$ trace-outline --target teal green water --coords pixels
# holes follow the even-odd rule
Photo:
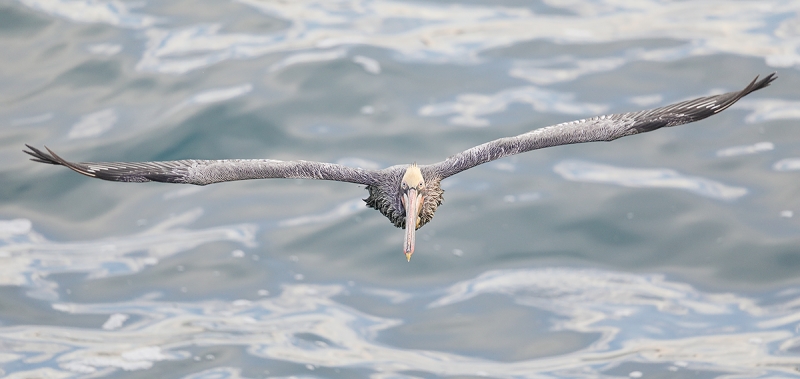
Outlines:
[[[22,0],[0,2],[0,258],[0,374],[15,378],[42,377],[252,378],[273,377],[343,378],[738,377],[795,377],[800,366],[800,280],[799,132],[800,106],[800,4],[777,1],[703,2],[521,1],[329,1],[133,2]],[[104,182],[27,160],[22,145],[48,146],[66,158],[81,161],[259,158],[317,160],[376,169],[410,162],[433,163],[479,143],[574,119],[654,107],[685,99],[741,89],[754,77],[776,71],[779,79],[720,114],[697,123],[613,141],[551,148],[485,164],[444,181],[445,201],[430,224],[419,230],[416,253],[409,264],[401,252],[402,232],[362,202],[368,192],[353,184],[296,180],[243,181],[202,187]]]

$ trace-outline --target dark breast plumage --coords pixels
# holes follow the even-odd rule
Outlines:
[[[397,228],[405,228],[406,217],[404,208],[402,202],[400,189],[402,176],[405,170],[405,166],[395,171],[382,176],[383,180],[379,184],[366,186],[369,193],[368,199],[364,199],[367,206],[377,210],[391,221]],[[419,216],[420,220],[417,229],[431,221],[439,205],[443,204],[443,196],[444,190],[440,187],[441,178],[429,172],[427,173],[423,169],[423,175],[425,182],[425,190],[423,194],[423,201]],[[393,167],[386,170],[393,170]]]

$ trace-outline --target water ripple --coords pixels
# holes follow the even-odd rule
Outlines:
[[[105,56],[112,56],[117,54],[122,50],[123,46],[118,44],[105,43],[95,44],[86,47],[90,53]]]
[[[182,229],[202,215],[202,209],[196,209],[175,216],[152,226],[141,232],[132,235],[77,242],[57,242],[48,240],[34,229],[32,223],[26,219],[0,221],[0,285],[8,285],[30,287],[29,295],[35,298],[53,300],[58,298],[57,284],[47,277],[55,273],[88,273],[88,278],[97,278],[138,272],[148,266],[156,265],[160,260],[188,250],[200,245],[217,241],[232,241],[251,247],[256,245],[255,238],[257,227],[252,224],[243,224],[213,227],[195,230]]]
[[[773,164],[773,170],[778,171],[793,171],[800,170],[800,158],[785,158]]]
[[[362,55],[358,55],[353,58],[353,62],[360,65],[366,72],[377,75],[381,73],[381,68],[380,63],[376,60]]]
[[[547,90],[531,86],[507,89],[491,95],[473,94],[460,94],[455,101],[426,105],[419,109],[418,114],[422,116],[432,117],[453,114],[448,120],[451,124],[472,127],[484,127],[490,124],[489,120],[483,116],[505,111],[511,103],[519,103],[530,104],[535,111],[542,112],[549,112],[571,114],[598,114],[606,111],[608,107],[604,105],[575,102],[574,95]]]
[[[642,188],[670,188],[686,190],[704,196],[722,200],[733,200],[743,196],[749,192],[746,188],[726,185],[706,178],[683,175],[672,169],[648,169],[626,168],[575,160],[567,160],[553,166],[553,171],[560,175],[565,179],[573,181],[614,184],[627,187]]]
[[[573,69],[516,68],[511,73],[540,84],[572,79],[589,72],[612,69],[633,60],[671,60],[713,54],[730,54],[762,58],[766,64],[775,67],[789,67],[800,63],[800,42],[796,39],[798,18],[782,16],[799,13],[800,5],[776,0],[736,4],[723,10],[715,3],[696,3],[641,1],[634,7],[620,7],[616,2],[579,0],[547,4],[552,7],[567,10],[574,15],[540,14],[525,8],[483,6],[391,1],[326,1],[314,0],[283,2],[248,0],[238,1],[269,16],[288,21],[290,25],[283,30],[268,34],[221,33],[222,24],[178,26],[172,28],[156,27],[157,17],[132,12],[129,6],[122,2],[35,0],[19,0],[22,4],[41,12],[79,22],[104,23],[125,28],[146,29],[148,42],[136,69],[164,73],[181,74],[231,59],[246,59],[272,53],[289,53],[358,45],[368,45],[398,52],[407,59],[441,62],[447,61],[476,62],[481,51],[533,40],[546,40],[562,44],[597,43],[632,39],[665,38],[688,42],[682,46],[645,52],[633,51],[623,56],[581,61]],[[768,22],[775,18],[784,19],[778,23]]]
[[[92,0],[82,1],[48,0],[18,0],[23,4],[33,9],[44,13],[78,22],[91,23],[103,23],[119,27],[139,29],[148,27],[153,25],[157,22],[157,18],[149,15],[133,13],[129,4],[121,1],[98,1]]]
[[[332,210],[325,213],[312,215],[301,216],[281,221],[279,224],[280,227],[292,227],[304,225],[324,223],[328,223],[332,221],[344,218],[362,211],[367,210],[362,199],[353,199],[343,203]]]
[[[555,83],[574,80],[584,75],[599,72],[615,70],[629,61],[621,57],[592,59],[578,58],[570,56],[563,56],[557,58],[541,60],[518,61],[514,63],[514,67],[508,72],[510,76],[523,79],[537,85],[547,85]]]
[[[169,109],[160,116],[160,119],[165,119],[192,106],[210,104],[226,101],[242,96],[252,91],[253,85],[249,83],[236,86],[210,89],[197,93]]]
[[[346,51],[342,49],[335,49],[335,50],[316,52],[303,53],[293,54],[272,65],[269,70],[271,72],[279,71],[287,67],[299,64],[328,61],[340,59],[344,58],[346,55]]]
[[[766,151],[770,151],[774,149],[774,144],[770,142],[759,142],[752,145],[735,146],[722,149],[718,150],[715,154],[719,157],[728,157],[733,156],[754,154]]]
[[[739,108],[752,110],[744,120],[749,123],[761,123],[775,120],[788,119],[800,119],[800,101],[795,101],[780,99],[748,99],[736,105]]]
[[[528,378],[566,375],[578,372],[594,377],[630,361],[642,364],[639,372],[657,374],[669,366],[670,371],[693,370],[722,372],[749,376],[793,374],[800,357],[785,352],[798,343],[792,330],[800,300],[787,295],[765,307],[746,297],[728,293],[707,293],[657,275],[640,275],[588,269],[552,268],[544,269],[493,270],[433,292],[441,295],[427,305],[430,309],[468,302],[479,296],[507,296],[522,306],[546,310],[561,316],[548,320],[551,329],[597,334],[601,337],[583,349],[553,357],[504,362],[469,357],[443,351],[404,349],[374,342],[383,331],[402,325],[405,321],[368,314],[334,300],[349,293],[343,285],[285,284],[278,296],[249,300],[158,301],[151,296],[130,301],[90,304],[57,302],[53,309],[70,314],[105,314],[125,321],[117,328],[79,329],[34,325],[0,327],[0,344],[9,347],[6,362],[30,360],[46,363],[57,374],[112,372],[116,370],[146,370],[164,360],[200,361],[206,358],[196,355],[197,348],[240,346],[255,357],[317,368],[358,368],[391,376],[417,371],[440,376],[471,375]],[[404,303],[430,295],[387,292]],[[217,367],[214,372],[202,371],[191,375],[238,375],[238,371]],[[33,374],[34,367],[17,375]],[[373,289],[364,289],[367,293],[384,294]]]
[[[284,50],[281,45],[279,36],[262,36],[246,34],[221,34],[220,30],[222,26],[217,24],[171,29],[150,28],[146,32],[147,40],[146,49],[136,66],[137,70],[174,74],[182,74],[231,59],[241,59],[250,58],[272,52]]]
[[[70,130],[67,137],[69,139],[76,139],[94,137],[103,134],[112,128],[118,120],[118,113],[112,108],[102,110],[83,116]]]

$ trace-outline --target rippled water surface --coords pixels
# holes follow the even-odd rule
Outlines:
[[[256,0],[210,1],[0,0],[0,359],[0,376],[15,378],[474,378],[616,377],[763,378],[800,376],[800,128],[800,2],[771,0],[747,1],[484,1]],[[62,168],[30,162],[21,152],[24,143],[49,147],[78,162],[242,158],[307,159],[375,169],[410,162],[432,163],[482,142],[569,120],[659,106],[684,99],[741,89],[755,76],[777,71],[779,80],[722,113],[701,122],[614,141],[552,148],[507,158],[469,170],[443,182],[446,199],[433,221],[419,231],[415,256],[408,264],[401,252],[402,232],[361,201],[368,193],[353,184],[297,180],[246,181],[199,187],[155,183],[131,184],[92,180]]]

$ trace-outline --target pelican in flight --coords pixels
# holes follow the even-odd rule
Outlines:
[[[369,195],[365,201],[367,206],[375,209],[385,216],[398,228],[405,228],[403,252],[409,262],[415,248],[415,231],[431,221],[438,207],[443,201],[443,191],[440,186],[441,181],[462,171],[500,158],[546,147],[598,141],[611,141],[619,138],[697,121],[719,113],[750,93],[768,86],[777,77],[772,73],[760,80],[756,78],[740,91],[698,98],[648,110],[599,116],[540,128],[517,136],[497,139],[455,154],[440,162],[426,165],[398,165],[379,170],[356,168],[335,164],[310,161],[284,161],[264,159],[198,160],[191,159],[172,161],[137,162],[71,162],[64,159],[45,146],[46,152],[28,145],[24,152],[32,156],[32,161],[64,166],[86,176],[110,181],[133,182],[159,182],[201,185],[238,180],[274,178],[296,178],[340,181],[365,185]]]

